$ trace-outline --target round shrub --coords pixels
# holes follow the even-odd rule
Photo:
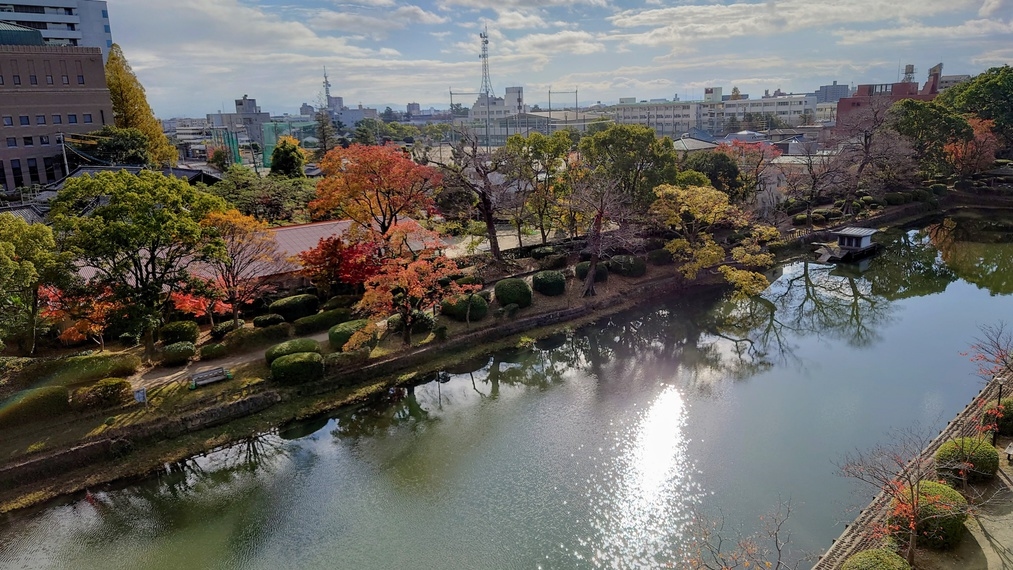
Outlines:
[[[912,194],[914,201],[925,202],[931,200],[933,196],[931,192],[924,190],[913,190]]]
[[[660,266],[674,264],[674,259],[671,253],[665,249],[656,249],[648,252],[647,255],[647,261],[653,265]]]
[[[128,348],[138,345],[140,341],[140,335],[135,332],[125,332],[120,334],[117,338],[120,344],[125,347]]]
[[[67,389],[62,386],[50,386],[25,390],[15,393],[0,405],[0,426],[12,426],[43,419],[51,419],[66,412],[70,409]]]
[[[497,309],[494,314],[495,318],[500,319],[505,317],[511,319],[515,317],[520,307],[516,304],[511,304],[503,306]]]
[[[283,323],[286,322],[284,317],[278,314],[271,313],[259,316],[258,316],[253,319],[253,326],[256,328],[262,328]]]
[[[976,482],[987,480],[993,477],[999,468],[999,453],[987,440],[978,438],[969,438],[965,437],[944,442],[937,451],[935,456],[937,475],[946,479],[959,480],[963,478],[961,474],[966,471],[967,481]]]
[[[985,409],[985,413],[982,420],[990,423],[994,420],[997,425],[999,435],[1008,436],[1013,435],[1013,399],[1003,399],[1001,403],[1002,409],[1002,418],[994,419],[994,411],[997,407],[995,402],[988,404]]]
[[[539,262],[539,268],[543,270],[561,269],[567,266],[567,256],[561,254],[559,255],[553,255],[546,257]]]
[[[960,191],[969,191],[973,189],[973,181],[966,179],[957,179],[953,184],[954,189]]]
[[[181,342],[185,342],[196,343],[199,337],[199,325],[194,321],[175,321],[163,325],[159,330],[159,337],[165,345]]]
[[[609,268],[611,272],[628,277],[640,277],[644,275],[647,268],[646,263],[643,258],[626,255],[620,255],[612,258],[609,263]]]
[[[498,281],[494,288],[495,299],[500,305],[504,306],[514,304],[521,308],[530,306],[532,299],[532,292],[531,288],[525,280],[518,278],[509,278]]]
[[[883,198],[886,204],[891,206],[900,205],[905,203],[909,200],[909,196],[905,194],[897,192],[890,192],[883,195]]]
[[[196,350],[195,345],[191,342],[177,342],[164,346],[162,356],[162,364],[168,366],[174,366],[184,364],[192,357],[196,354]]]
[[[80,409],[92,408],[99,409],[115,406],[123,403],[131,396],[132,387],[129,381],[119,378],[105,378],[92,385],[81,388],[73,392],[72,399],[73,406]]]
[[[341,323],[331,328],[328,332],[328,339],[332,349],[335,351],[342,351],[344,346],[352,336],[353,334],[367,325],[369,321],[364,319]]]
[[[412,319],[413,323],[411,332],[414,334],[429,332],[433,330],[437,324],[434,316],[428,312],[416,310],[412,312]],[[402,319],[400,315],[394,315],[387,319],[387,331],[392,332],[399,333],[403,331]]]
[[[210,336],[215,340],[221,340],[230,332],[245,326],[245,321],[241,319],[237,323],[231,319],[230,319],[214,325],[211,329]]]
[[[596,266],[594,280],[596,282],[603,282],[607,280],[609,271],[605,264],[599,262]],[[578,279],[582,281],[587,277],[590,267],[590,262],[585,261],[578,263],[575,267],[575,274]]]
[[[201,347],[199,351],[200,359],[203,360],[210,360],[223,357],[229,354],[230,350],[224,343],[215,343],[213,344],[207,344]]]
[[[868,205],[870,205],[876,202],[875,198],[871,196],[865,196],[860,199],[860,200],[863,204]]]
[[[813,224],[822,224],[826,222],[826,218],[823,215],[814,213],[813,215],[812,213],[812,220]]]
[[[348,309],[334,309],[298,319],[293,322],[295,335],[304,335],[326,330],[337,324],[351,320],[351,311]]]
[[[944,484],[925,480],[919,484],[920,508],[916,516],[916,532],[919,537],[918,541],[920,545],[936,549],[948,549],[956,546],[963,537],[967,502],[956,490]],[[907,534],[907,520],[897,515],[898,506],[895,500],[890,523],[897,526],[901,529],[896,536],[902,540]]]
[[[549,257],[550,256],[557,255],[559,252],[557,248],[552,246],[544,246],[535,248],[531,252],[531,257],[537,260]]]
[[[292,322],[300,318],[312,315],[317,313],[319,306],[319,300],[315,295],[305,294],[287,297],[280,299],[272,303],[269,307],[269,312],[279,314],[288,322]]]
[[[804,225],[808,224],[808,219],[806,214],[796,214],[792,220],[792,224],[797,226]]]
[[[326,311],[341,308],[350,308],[358,302],[362,298],[354,295],[338,295],[330,298],[321,306],[321,310]]]
[[[566,285],[565,277],[561,271],[541,271],[535,274],[532,279],[532,286],[535,291],[547,296],[557,296],[565,293]]]
[[[324,371],[323,357],[318,352],[300,352],[279,357],[271,363],[271,376],[274,381],[284,384],[297,384],[322,379]]]
[[[468,321],[472,322],[480,320],[486,316],[488,312],[488,304],[485,298],[477,294],[473,295],[465,294],[450,299],[444,300],[441,306],[441,313],[457,321],[463,322]]]
[[[348,352],[331,353],[324,356],[324,366],[326,370],[331,370],[338,369],[363,363],[368,361],[371,350],[368,348],[363,348]],[[354,379],[350,378],[348,384],[355,383]]]
[[[947,189],[946,184],[932,184],[929,188],[930,191],[936,195],[942,195],[946,193]]]
[[[590,251],[589,251],[584,250],[579,252],[578,257],[579,255],[579,261],[582,262],[590,261],[592,257],[592,255]]]
[[[259,328],[245,328],[237,329],[227,334],[222,342],[231,350],[244,350],[278,342],[289,338],[292,334],[292,325],[285,323]]]
[[[271,347],[265,353],[265,357],[268,364],[270,364],[279,357],[297,353],[314,352],[321,353],[321,347],[319,342],[313,339],[295,339],[284,342]]]
[[[456,279],[455,282],[459,285],[475,285],[484,286],[484,280],[480,277],[476,275],[472,274]]]
[[[910,570],[910,566],[905,559],[893,551],[885,548],[878,548],[859,552],[849,557],[841,567],[841,570]]]

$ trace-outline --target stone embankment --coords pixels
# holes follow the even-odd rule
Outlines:
[[[861,551],[881,546],[882,538],[876,535],[875,530],[884,524],[892,498],[886,493],[880,492],[872,501],[842,533],[832,544],[813,567],[813,570],[836,570],[852,555]],[[939,447],[945,442],[955,438],[974,436],[978,434],[978,420],[980,412],[987,403],[996,399],[999,385],[994,379],[986,385],[971,401],[925,448],[918,457],[912,460],[911,465],[915,465],[932,460]],[[1013,488],[1013,482],[1009,481],[1000,471],[1000,475],[1007,486]]]

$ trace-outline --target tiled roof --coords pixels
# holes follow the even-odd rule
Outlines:
[[[288,258],[292,258],[302,252],[316,247],[320,239],[343,234],[351,227],[352,222],[348,220],[339,220],[337,221],[328,221],[289,226],[283,226],[272,229],[280,251]],[[290,271],[299,270],[299,264],[289,261]]]
[[[18,206],[8,206],[0,207],[0,213],[9,213],[21,218],[30,224],[40,223],[44,223],[44,216],[40,210],[34,205],[22,205]]]

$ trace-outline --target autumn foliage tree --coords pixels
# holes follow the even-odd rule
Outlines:
[[[224,301],[231,306],[234,325],[238,328],[240,307],[255,300],[274,287],[265,277],[279,273],[285,268],[285,259],[266,223],[233,210],[211,212],[201,221],[201,225],[208,229],[208,237],[215,242],[214,254],[208,257],[206,264],[217,283],[224,292]]]
[[[966,120],[971,127],[972,135],[964,139],[955,141],[945,145],[944,150],[947,160],[957,174],[961,176],[969,176],[990,168],[995,162],[996,153],[999,148],[999,141],[993,131],[994,121],[970,117]]]
[[[315,247],[298,254],[299,260],[303,267],[302,274],[311,280],[319,289],[332,294],[336,286],[343,283],[361,290],[365,283],[377,273],[381,265],[380,256],[381,244],[373,240],[362,240],[349,243],[338,235],[325,238],[321,238]]]
[[[160,122],[156,119],[148,102],[143,88],[127,61],[119,45],[114,43],[109,49],[108,59],[105,68],[105,76],[112,104],[113,116],[117,129],[136,129],[147,137],[147,157],[158,165],[174,165],[178,160],[178,153],[165,135]]]
[[[330,151],[319,164],[325,176],[317,185],[317,198],[309,205],[317,218],[337,217],[350,219],[365,231],[384,235],[395,225],[407,218],[423,216],[432,205],[434,192],[441,182],[441,175],[437,170],[414,162],[396,146],[367,146],[355,144],[346,148],[336,148]]]
[[[100,344],[100,352],[105,349],[104,332],[123,305],[116,299],[113,289],[105,285],[94,289],[87,287],[69,287],[63,290],[50,286],[44,286],[40,288],[41,307],[41,316],[51,322],[58,323],[69,322],[69,326],[63,329],[59,336],[60,340],[69,343],[79,342],[93,337]]]
[[[207,316],[213,327],[215,323],[214,316],[232,313],[232,306],[224,301],[227,294],[220,284],[211,279],[204,279],[194,278],[180,288],[169,295],[175,309],[184,313],[192,315],[197,318]]]
[[[748,203],[759,193],[764,190],[764,181],[773,161],[783,153],[775,146],[761,142],[751,143],[738,140],[734,140],[730,143],[721,143],[714,151],[724,153],[736,161],[739,171],[739,190],[737,196],[741,201]]]

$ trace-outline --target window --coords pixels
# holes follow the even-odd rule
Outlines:
[[[104,24],[104,30],[106,34],[111,33],[110,25],[106,24],[105,26]]]
[[[21,164],[19,159],[12,159],[10,163],[13,178],[15,187],[19,187],[24,186],[24,180],[21,168]]]
[[[20,115],[19,120],[21,126],[26,126],[30,125],[30,120],[29,116],[21,116]]]
[[[46,123],[46,119],[45,115],[36,115],[36,124],[41,125],[45,125]]]
[[[54,79],[52,75],[46,75],[46,81],[47,85],[53,85],[54,83]]]
[[[83,114],[83,123],[91,123],[93,122],[92,118],[92,114]]]
[[[81,85],[85,84],[85,76],[83,75],[78,75],[77,78],[77,82],[80,86]]]
[[[2,120],[4,126],[13,126],[13,117],[9,116],[3,116]]]
[[[4,84],[4,80],[2,75],[0,75],[0,85],[2,85]]]
[[[71,124],[77,124],[77,115],[75,114],[68,114],[68,123]]]
[[[12,76],[14,85],[21,85],[21,81],[20,76],[16,74]]]
[[[25,136],[27,137],[23,137],[23,145],[26,147],[33,146],[33,137],[29,136]]]
[[[67,85],[69,85],[69,76],[67,75],[62,75],[62,84]]]
[[[50,143],[50,139],[48,135],[40,135],[39,140],[40,145],[49,145]]]
[[[39,176],[39,171],[37,163],[37,159],[33,158],[27,159],[27,163],[29,171],[30,181],[33,184],[40,184],[41,180]]]
[[[54,114],[53,116],[52,114],[52,123],[55,124],[62,124],[62,116],[58,114]]]
[[[16,137],[7,137],[6,139],[7,147],[11,148],[13,147],[17,147]]]
[[[29,76],[31,85],[36,85],[38,84],[37,75],[33,74]]]
[[[104,9],[101,11],[102,17],[102,18],[107,19],[108,19],[108,11]]]

